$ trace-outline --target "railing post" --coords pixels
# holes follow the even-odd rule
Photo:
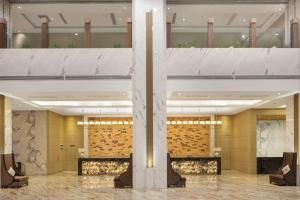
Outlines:
[[[299,22],[298,18],[293,18],[291,21],[291,48],[299,48]]]
[[[167,41],[167,48],[172,48],[172,32],[171,27],[172,29],[171,24],[172,24],[170,20],[168,20],[166,25],[167,37],[166,35],[167,39],[166,37]]]
[[[4,18],[0,18],[0,48],[7,48],[7,24],[5,19]]]
[[[49,48],[49,21],[48,17],[41,17],[41,47],[44,48]]]
[[[209,18],[208,20],[207,33],[207,47],[209,48],[213,48],[214,44],[214,29],[213,31],[214,24],[214,20],[213,18]]]
[[[93,47],[91,45],[91,20],[90,18],[86,18],[85,21],[85,33],[84,46],[85,48],[89,48]]]
[[[132,20],[130,17],[127,21],[127,30],[128,44],[128,48],[132,48]]]
[[[249,35],[249,47],[252,48],[256,48],[256,18],[251,18],[250,20]]]

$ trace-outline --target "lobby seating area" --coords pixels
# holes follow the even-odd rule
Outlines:
[[[283,155],[283,161],[282,165],[275,173],[270,175],[270,183],[273,183],[278,185],[287,186],[296,186],[297,180],[297,153],[284,152]]]
[[[19,188],[24,186],[28,186],[28,177],[21,174],[17,169],[13,154],[2,154],[1,157],[1,188]]]

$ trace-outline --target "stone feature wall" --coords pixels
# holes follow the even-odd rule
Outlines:
[[[132,151],[132,125],[128,124],[124,124],[120,125],[113,124],[111,125],[99,125],[89,126],[88,132],[89,138],[89,157],[124,156],[128,157]],[[106,118],[104,119],[94,119],[100,121],[113,121],[117,122],[126,120],[129,123],[131,119],[129,118]]]
[[[15,154],[15,158],[17,162],[21,162],[25,164],[26,168],[26,175],[47,175],[47,111],[14,111],[12,115],[13,139],[13,151]]]
[[[206,125],[192,124],[183,124],[177,125],[169,124],[167,128],[168,136],[168,152],[173,156],[209,156],[210,140],[210,126]],[[187,121],[185,122],[194,121],[206,120],[208,119],[190,118],[182,117],[180,118],[168,118],[169,121]]]
[[[258,120],[256,124],[257,132],[257,157],[281,157],[283,153],[285,150],[285,143],[282,141],[285,141],[286,135],[285,128],[286,130],[286,124],[285,120]]]
[[[113,125],[99,125],[89,126],[88,130],[89,140],[89,157],[112,157],[117,156],[121,157],[124,156],[128,157],[132,150],[132,125],[128,124],[123,124],[121,125],[117,124]],[[187,124],[175,125],[169,124],[167,129],[168,133],[168,150],[172,156],[209,156],[210,132],[210,126],[205,125],[193,124]],[[172,118],[168,118],[168,121],[184,121],[188,122],[191,121],[208,120],[207,118],[187,117],[174,117]],[[126,121],[130,122],[131,118],[111,118],[93,119],[89,118],[89,120],[100,121],[113,121],[117,122],[122,121]]]

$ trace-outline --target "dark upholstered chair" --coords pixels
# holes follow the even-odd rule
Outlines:
[[[16,174],[16,176],[25,176],[25,167],[23,163],[19,162],[15,162],[15,157],[13,152],[12,156],[13,162],[13,169],[15,170]],[[23,171],[22,169],[23,167]]]
[[[167,157],[167,186],[171,188],[172,187],[185,187],[186,185],[186,178],[182,177],[177,173],[176,173],[172,167],[171,162],[170,154],[168,152]]]
[[[20,172],[16,171],[13,154],[2,154],[1,157],[1,187],[4,188],[8,187],[12,188],[16,188],[28,185],[28,177],[24,176],[20,176],[16,175]],[[15,176],[11,176],[8,172],[8,171],[10,168],[11,167],[15,170],[16,174]]]
[[[296,185],[297,163],[297,153],[289,152],[284,152],[283,155],[283,161],[282,165],[278,170],[278,171],[273,174],[269,176],[270,182],[270,184],[273,183],[277,185],[286,186],[294,186]],[[282,169],[288,165],[290,169],[290,170],[287,174],[283,174]]]
[[[126,171],[127,172],[125,172],[121,174],[117,177],[114,178],[114,187],[117,188],[132,188],[133,186],[133,175],[132,170],[133,172],[133,166],[132,162],[133,162],[132,158],[132,154],[130,154],[130,159],[128,167]]]

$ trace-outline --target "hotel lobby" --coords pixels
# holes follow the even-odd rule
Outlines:
[[[53,199],[96,199],[111,200],[134,199],[138,200],[149,199],[251,199],[289,200],[300,199],[300,136],[300,101],[299,34],[300,1],[290,0],[187,0],[102,0],[88,1],[66,0],[59,1],[37,0],[3,0],[0,5],[0,199],[10,200]]]

